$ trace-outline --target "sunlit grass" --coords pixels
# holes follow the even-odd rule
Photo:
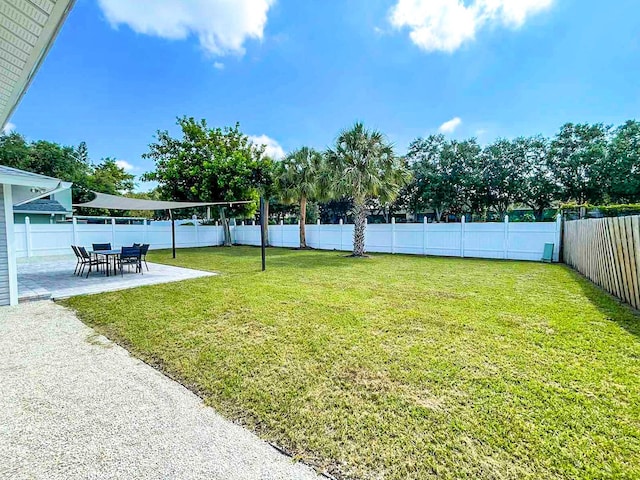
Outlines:
[[[268,250],[268,272],[260,272],[259,248],[235,247],[181,250],[173,261],[169,252],[153,252],[152,261],[221,272],[219,276],[66,300],[85,322],[195,390],[214,408],[310,463],[343,477],[380,478],[640,478],[640,318],[564,266],[530,263],[382,255],[355,260],[337,252]]]

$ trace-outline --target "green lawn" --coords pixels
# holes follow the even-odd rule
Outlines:
[[[77,310],[85,322],[196,391],[222,414],[243,424],[307,462],[345,478],[536,478],[640,478],[640,318],[563,265],[409,256],[376,255],[368,259],[346,258],[339,252],[268,250],[268,272],[259,272],[259,249],[248,247],[178,250],[178,260],[171,260],[169,251],[152,253],[152,261],[222,272],[220,276],[71,299],[63,303]]]

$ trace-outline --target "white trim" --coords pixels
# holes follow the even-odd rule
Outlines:
[[[5,225],[7,240],[7,264],[9,280],[9,293],[10,305],[18,305],[18,283],[16,258],[14,225],[12,199],[12,188],[10,184],[3,184],[3,189],[5,217]]]

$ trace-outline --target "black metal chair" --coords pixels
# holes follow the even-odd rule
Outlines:
[[[145,265],[148,272],[149,268],[147,263],[146,256],[150,247],[150,244],[143,244],[140,246],[141,260]]]
[[[126,264],[128,271],[133,264],[136,268],[136,273],[143,273],[142,269],[141,256],[141,249],[138,247],[122,247],[120,255],[118,259],[118,266],[120,270],[122,277],[124,272],[124,267]]]
[[[110,243],[95,243],[93,244],[92,245],[93,251],[98,251],[111,250],[112,248]]]
[[[76,247],[80,255],[81,259],[81,264],[80,275],[82,275],[87,264],[89,268],[86,277],[87,279],[93,268],[95,266],[97,271],[102,264],[106,267],[107,261],[106,257],[93,256],[87,252],[87,251],[84,247],[80,246],[81,247]]]
[[[74,269],[74,275],[78,275],[79,274],[79,270],[82,264],[83,259],[79,252],[78,247],[71,245],[71,247],[76,257],[76,265]]]

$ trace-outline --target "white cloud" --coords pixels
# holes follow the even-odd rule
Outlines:
[[[101,0],[97,0],[104,14],[113,27],[123,24],[128,25],[134,32],[170,39],[184,39],[192,35],[196,36],[204,50],[214,55],[238,54],[242,55],[245,51],[244,44],[247,39],[262,39],[269,9],[276,0]]]
[[[225,67],[224,63],[220,62],[214,62],[213,67],[219,70],[223,70]]]
[[[135,167],[131,164],[125,160],[118,160],[115,162],[118,167],[121,168],[126,171],[130,171],[134,169]]]
[[[439,127],[439,132],[447,134],[450,134],[454,132],[462,123],[462,122],[461,118],[457,117],[454,118],[444,123]]]
[[[9,134],[15,130],[16,126],[16,125],[10,122],[7,122],[3,129],[3,133],[6,135]]]
[[[551,7],[555,0],[474,0],[465,2],[461,0],[398,0],[390,14],[390,23],[397,28],[409,28],[410,37],[414,44],[427,51],[438,51],[453,52],[467,42],[474,40],[478,31],[484,27],[497,25],[512,28],[519,28],[525,23],[528,17]]]
[[[284,150],[277,141],[271,138],[266,135],[262,135],[258,136],[250,136],[249,138],[252,143],[259,146],[264,145],[265,147],[265,154],[273,159],[278,160],[284,158],[285,154]]]

